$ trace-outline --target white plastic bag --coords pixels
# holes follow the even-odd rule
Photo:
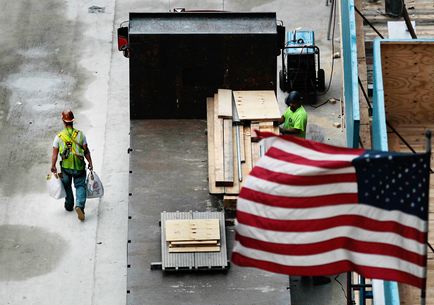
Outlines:
[[[91,199],[92,198],[99,198],[103,196],[104,194],[104,189],[101,181],[98,175],[94,171],[90,171],[87,176],[86,183],[86,188],[87,198]]]
[[[50,196],[55,199],[61,199],[66,197],[66,193],[64,187],[58,174],[48,174],[47,177],[47,189]]]

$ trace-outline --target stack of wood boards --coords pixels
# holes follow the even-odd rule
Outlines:
[[[169,252],[216,252],[220,251],[220,232],[219,219],[183,219],[181,220],[166,220],[165,227],[166,242],[168,243],[169,248]]]
[[[219,89],[217,93],[212,97],[207,98],[208,159],[209,189],[210,194],[223,194],[225,207],[235,204],[243,181],[264,152],[261,148],[255,130],[272,132],[278,135],[279,131],[278,126],[274,126],[274,122],[279,120],[281,116],[276,97],[274,91],[234,91],[227,89]]]

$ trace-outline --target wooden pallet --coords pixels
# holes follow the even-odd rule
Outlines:
[[[161,212],[161,253],[162,257],[161,262],[151,262],[151,269],[155,270],[159,269],[170,272],[183,271],[189,271],[210,270],[217,271],[225,270],[229,268],[225,227],[225,221],[224,212]],[[188,252],[183,251],[181,252],[170,251],[171,247],[166,239],[166,225],[173,220],[194,220],[194,224],[204,224],[202,220],[213,220],[212,228],[216,228],[215,220],[218,220],[219,238],[217,245],[219,246],[219,251],[201,251],[203,248],[195,249],[201,246],[201,242],[205,242],[205,240],[187,240],[184,246],[193,248],[189,249],[187,248],[182,250],[188,250]],[[171,241],[175,243],[171,248],[177,248],[182,241]],[[217,237],[217,232],[214,231],[212,237]],[[185,224],[180,226],[185,226]]]

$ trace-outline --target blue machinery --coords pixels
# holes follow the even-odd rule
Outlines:
[[[323,70],[320,65],[320,50],[315,44],[314,31],[299,31],[295,30],[287,33],[286,42],[282,55],[282,69],[279,73],[279,79],[280,89],[285,92],[289,92],[295,90],[300,92],[304,103],[309,103],[313,104],[316,102],[317,92],[322,92],[325,88],[325,75]]]

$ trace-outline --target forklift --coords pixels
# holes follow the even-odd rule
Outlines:
[[[282,68],[279,72],[279,87],[284,92],[297,91],[300,93],[303,103],[308,104],[315,104],[319,92],[325,91],[325,73],[320,64],[320,50],[315,44],[314,31],[305,31],[295,30],[288,32],[285,46],[282,50]]]

